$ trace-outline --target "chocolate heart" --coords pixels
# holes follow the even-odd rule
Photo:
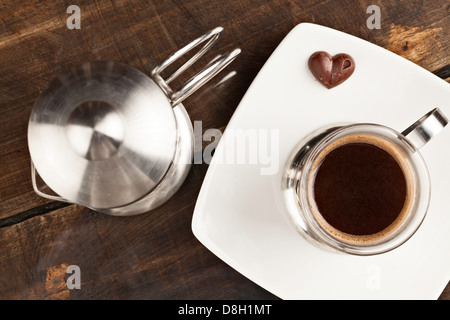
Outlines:
[[[332,57],[326,52],[320,51],[311,55],[308,62],[309,68],[314,76],[321,84],[330,89],[340,84],[349,78],[355,70],[355,63],[353,59],[350,55],[344,53],[338,54]]]

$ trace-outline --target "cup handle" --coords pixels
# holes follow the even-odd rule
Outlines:
[[[448,120],[439,108],[435,108],[422,117],[401,133],[416,147],[414,148],[419,149],[423,146],[442,130],[447,124]]]

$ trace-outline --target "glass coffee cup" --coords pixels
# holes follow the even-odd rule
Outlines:
[[[283,179],[283,190],[286,207],[295,225],[300,233],[317,245],[342,252],[359,255],[370,255],[383,253],[398,247],[410,238],[418,229],[426,215],[430,200],[430,179],[427,167],[419,149],[444,128],[448,121],[444,114],[437,108],[429,112],[401,133],[391,128],[379,124],[363,123],[340,125],[318,130],[302,140],[291,154]]]

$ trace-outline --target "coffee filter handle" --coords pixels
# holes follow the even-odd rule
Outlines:
[[[435,108],[422,117],[401,133],[416,147],[414,148],[419,149],[422,147],[435,136],[447,125],[448,121],[447,117],[445,116],[439,108]]]
[[[211,79],[234,60],[239,54],[241,50],[237,48],[225,54],[218,56],[208,63],[204,69],[195,75],[177,90],[175,92],[169,85],[171,82],[198,60],[216,43],[223,30],[223,27],[217,27],[208,32],[177,51],[153,69],[151,74],[153,78],[167,95],[173,107],[180,103]],[[201,44],[204,44],[203,47],[186,62],[168,77],[164,79],[161,74],[164,70],[177,60]]]
[[[37,171],[32,161],[31,162],[31,175],[32,185],[34,190],[36,194],[42,197],[51,200],[64,202],[69,203],[71,203],[67,200],[59,196],[50,195],[45,193],[40,190],[39,189],[37,185],[37,178],[36,180],[37,175]]]

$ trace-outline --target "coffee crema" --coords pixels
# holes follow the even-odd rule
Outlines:
[[[308,179],[308,196],[315,218],[324,229],[333,236],[351,243],[365,243],[378,242],[398,230],[407,217],[411,207],[414,191],[411,171],[400,149],[387,140],[372,135],[355,135],[342,138],[334,142],[324,149],[316,158],[312,166],[311,173]]]

